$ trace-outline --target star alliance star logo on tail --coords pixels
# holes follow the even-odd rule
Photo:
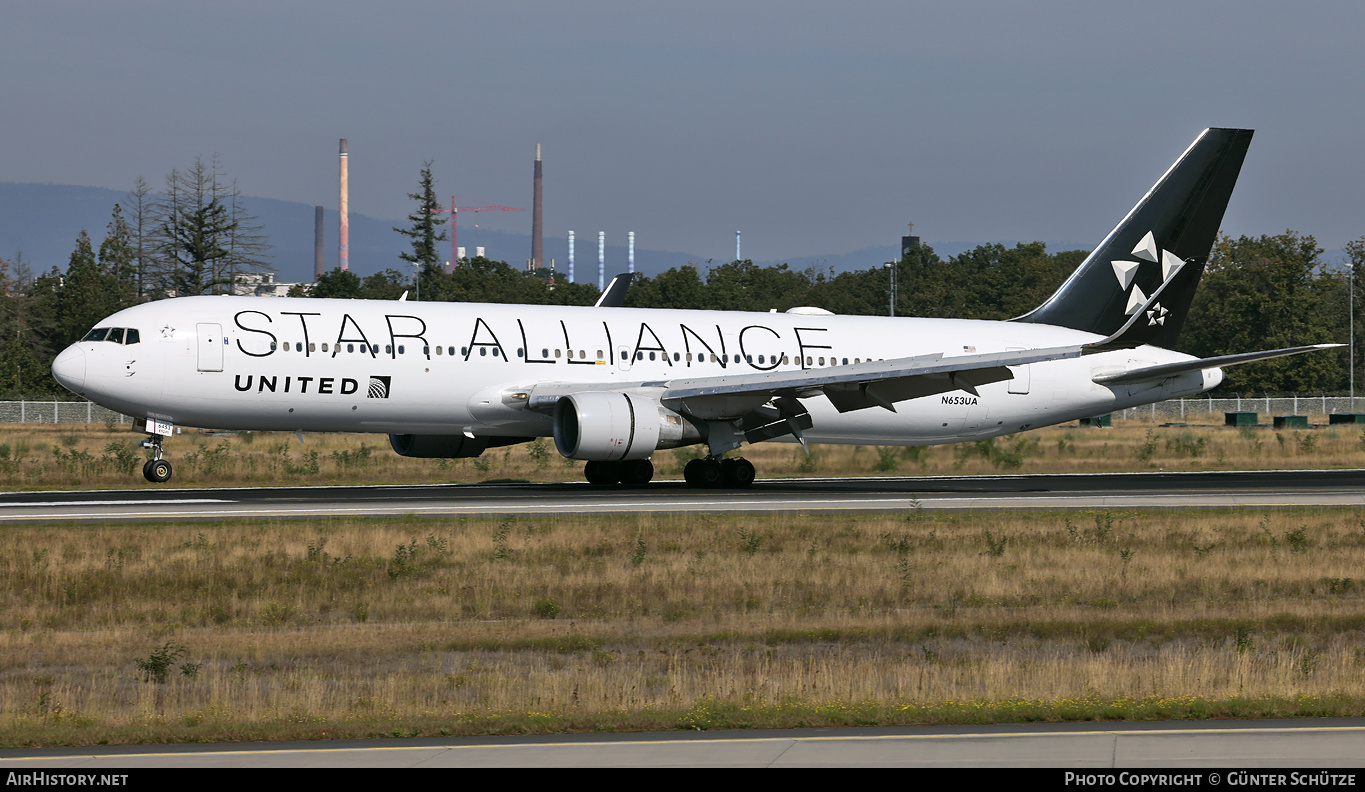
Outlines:
[[[385,399],[389,398],[389,392],[391,381],[391,376],[371,376],[369,382],[367,398],[378,399]]]
[[[1150,230],[1132,251],[1133,255],[1142,260],[1153,263],[1160,263],[1162,270],[1162,283],[1167,282],[1185,264],[1178,256],[1164,249],[1159,251],[1153,234]],[[1138,311],[1147,302],[1148,296],[1134,283],[1141,261],[1110,261],[1122,291],[1126,291],[1132,286],[1126,306],[1125,315],[1131,315]],[[1148,310],[1149,325],[1163,324],[1168,311],[1158,303]]]

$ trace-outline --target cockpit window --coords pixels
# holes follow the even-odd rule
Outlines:
[[[80,340],[85,341],[106,341],[126,345],[137,344],[141,341],[138,329],[128,328],[97,328],[88,332],[86,336]]]

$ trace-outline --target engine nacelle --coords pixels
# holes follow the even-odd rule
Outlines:
[[[392,449],[401,456],[420,458],[457,458],[478,457],[488,446],[488,438],[478,438],[472,439],[462,435],[407,435],[389,434]]]
[[[673,448],[702,440],[701,433],[696,426],[679,414],[644,396],[617,392],[586,392],[563,397],[555,403],[553,431],[557,448],[564,457],[593,461],[609,461],[647,459],[658,449]]]

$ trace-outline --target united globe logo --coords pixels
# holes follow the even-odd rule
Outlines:
[[[391,381],[391,376],[371,376],[369,382],[367,398],[378,399],[388,399]]]

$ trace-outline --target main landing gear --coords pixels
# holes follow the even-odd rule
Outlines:
[[[688,485],[695,488],[720,488],[737,489],[749,487],[756,478],[754,465],[744,458],[731,458],[719,459],[710,457],[691,460],[684,468],[684,478]]]
[[[163,458],[162,436],[153,434],[142,442],[142,447],[153,450],[153,459],[147,461],[143,467],[143,475],[146,480],[153,483],[164,483],[172,477],[172,467],[170,462]]]
[[[651,460],[610,461],[587,461],[584,472],[589,483],[597,485],[606,485],[621,484],[632,487],[645,485],[652,479],[654,468]]]
[[[753,464],[742,458],[727,459],[705,458],[692,460],[684,467],[684,478],[688,485],[695,488],[715,488],[738,489],[747,487],[755,481],[756,473]],[[617,462],[597,461],[587,461],[584,470],[585,477],[591,485],[611,485],[620,484],[630,487],[644,486],[652,479],[654,468],[650,460],[630,460]]]

